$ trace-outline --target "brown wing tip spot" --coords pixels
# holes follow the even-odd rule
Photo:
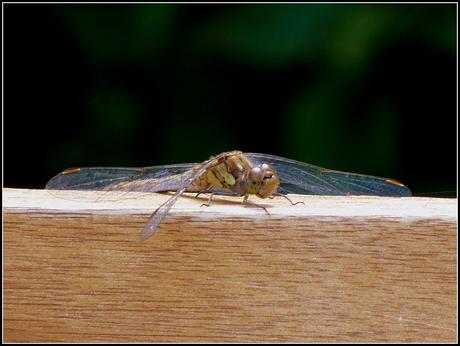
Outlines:
[[[391,184],[396,185],[401,187],[405,187],[405,185],[397,180],[388,178],[389,179],[385,179],[385,181]]]
[[[70,168],[65,170],[61,173],[64,174],[72,174],[80,172],[80,168]]]

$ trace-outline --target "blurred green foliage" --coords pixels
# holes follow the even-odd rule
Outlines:
[[[62,52],[64,60],[71,59],[76,75],[83,80],[69,87],[69,105],[77,104],[70,130],[64,123],[53,126],[67,135],[57,135],[58,145],[50,143],[47,168],[55,173],[66,166],[87,165],[144,165],[203,160],[212,154],[235,149],[272,153],[331,168],[417,180],[416,166],[407,163],[419,156],[410,152],[420,145],[408,142],[423,140],[409,131],[408,126],[424,107],[419,104],[412,107],[425,73],[434,78],[426,80],[428,90],[441,87],[431,84],[441,81],[446,91],[453,87],[447,79],[455,70],[456,38],[456,11],[454,5],[418,4],[283,4],[269,5],[239,4],[203,5],[167,4],[73,5],[42,6],[39,11],[48,11],[48,24],[63,35],[54,40],[65,49],[72,47],[73,58]],[[439,94],[436,101],[450,104],[437,114],[439,122],[455,123],[455,104],[451,94]],[[432,71],[441,60],[455,69],[443,71],[438,81]],[[434,189],[452,185],[451,181],[444,184],[428,183],[421,188]],[[53,123],[52,112],[43,121]]]

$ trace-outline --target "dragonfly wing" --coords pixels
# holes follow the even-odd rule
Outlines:
[[[157,209],[155,211],[151,216],[149,220],[145,226],[139,238],[143,241],[150,237],[156,230],[158,226],[181,195],[185,192],[186,188],[181,188],[183,189],[179,190],[170,198]]]
[[[144,192],[152,192],[175,191],[180,190],[185,184],[188,188],[190,184],[190,178],[193,182],[192,176],[195,176],[198,165],[194,163],[187,163],[185,164],[179,164],[147,167],[145,167],[140,175],[135,178],[132,182],[121,183],[108,187],[111,189],[116,189],[120,187],[116,185],[125,186],[129,191]]]
[[[195,164],[180,164],[176,165],[156,166],[141,168],[108,168],[102,167],[74,168],[66,170],[52,178],[46,185],[46,189],[50,190],[50,193],[60,198],[81,201],[115,201],[126,197],[128,192],[136,192],[147,193],[177,190],[183,180],[187,179],[187,174],[192,174],[191,170]],[[89,195],[75,194],[70,195],[64,191],[59,190],[78,190],[103,191],[96,194]]]
[[[185,163],[183,164],[176,164],[156,166],[147,167],[143,168],[142,174],[151,178],[161,178],[167,176],[176,175],[181,174],[192,169],[198,163]]]
[[[145,167],[146,168],[108,168],[102,167],[72,168],[66,170],[52,178],[46,185],[46,189],[63,190],[116,190],[146,192],[153,192],[174,190],[174,186],[180,182],[177,176],[191,170],[195,164],[185,164]],[[138,182],[138,184],[121,184],[128,182]],[[174,175],[176,179],[165,179]],[[155,182],[160,186],[153,186]],[[167,184],[161,184],[162,181]]]
[[[398,181],[391,179],[365,175],[343,172],[326,169],[312,165],[272,155],[252,153],[244,153],[254,164],[268,163],[272,165],[278,172],[281,182],[279,192],[284,194],[289,193],[316,195],[367,195],[390,196],[410,196],[411,192],[408,188]]]
[[[100,190],[115,182],[125,181],[141,174],[143,168],[115,168],[93,167],[88,168],[70,168],[55,176],[46,184],[46,189],[65,190]]]
[[[334,184],[342,191],[346,192],[347,195],[365,195],[388,196],[404,197],[411,196],[412,194],[409,188],[408,188],[400,182],[394,179],[372,176],[349,173],[331,170],[325,170],[321,172],[324,178]]]

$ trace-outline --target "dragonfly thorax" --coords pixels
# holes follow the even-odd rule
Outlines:
[[[274,167],[269,164],[265,163],[254,164],[240,152],[234,151],[216,158],[211,158],[211,162],[210,167],[203,172],[200,176],[196,178],[191,187],[186,190],[192,192],[197,191],[201,192],[217,189],[229,190],[241,196],[246,196],[250,194],[254,194],[261,198],[269,197],[275,194],[280,183],[278,174]]]

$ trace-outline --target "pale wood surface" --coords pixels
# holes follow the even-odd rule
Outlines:
[[[169,197],[163,193],[111,201],[104,197],[95,202],[87,202],[95,197],[88,193],[82,197],[75,192],[63,199],[42,190],[3,189],[4,341],[11,342],[163,341],[196,342],[232,341],[359,342],[455,342],[457,338],[457,199],[290,196],[295,201],[304,201],[305,205],[291,206],[285,199],[253,200],[267,207],[271,215],[258,208],[241,205],[241,198],[218,197],[209,208],[199,207],[207,198],[181,198],[153,237],[141,243],[138,236],[152,211]]]

